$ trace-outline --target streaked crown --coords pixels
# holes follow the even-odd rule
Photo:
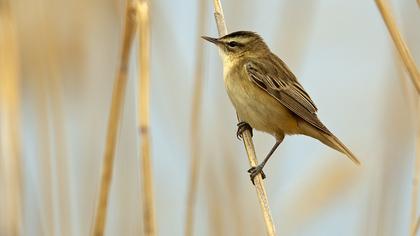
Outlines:
[[[248,31],[237,31],[232,33],[231,33],[219,38],[202,37],[205,39],[217,45],[222,51],[222,52],[228,56],[257,56],[264,55],[270,51],[261,36],[254,32]]]

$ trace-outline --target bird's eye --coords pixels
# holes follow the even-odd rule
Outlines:
[[[232,48],[235,47],[239,46],[239,43],[238,43],[234,41],[230,41],[232,42],[228,42],[227,45]]]

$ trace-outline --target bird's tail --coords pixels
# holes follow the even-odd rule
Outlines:
[[[336,137],[332,134],[328,134],[324,133],[321,135],[325,138],[319,140],[334,149],[344,154],[356,164],[359,165],[361,164],[357,157]]]
[[[303,134],[307,135],[319,140],[320,141],[330,147],[344,154],[356,164],[358,165],[362,164],[360,162],[352,152],[336,137],[331,133],[327,133],[320,130],[316,128],[310,124],[306,122],[302,122],[298,124]]]

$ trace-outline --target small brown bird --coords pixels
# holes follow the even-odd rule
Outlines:
[[[252,128],[271,134],[276,138],[276,142],[266,157],[259,165],[248,170],[252,181],[259,173],[264,178],[263,168],[273,153],[284,139],[285,135],[303,134],[315,138],[330,147],[344,154],[359,166],[359,161],[349,149],[323,125],[316,115],[317,108],[307,93],[284,62],[272,53],[261,37],[257,33],[246,31],[237,31],[219,38],[214,38],[203,36],[202,38],[218,46],[223,61],[224,73],[224,83],[229,97],[234,106],[241,121],[238,125],[237,135],[239,138],[245,129],[250,129],[252,134]]]

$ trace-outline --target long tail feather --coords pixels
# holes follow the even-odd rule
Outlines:
[[[356,164],[359,165],[361,165],[361,163],[355,155],[341,142],[338,138],[333,135],[323,134],[323,136],[330,142],[323,142],[332,148],[344,154]]]
[[[301,133],[307,135],[316,139],[320,141],[330,147],[344,154],[357,165],[360,165],[361,163],[355,155],[336,137],[331,133],[326,133],[320,130],[307,122],[302,122],[298,124],[301,129]]]

